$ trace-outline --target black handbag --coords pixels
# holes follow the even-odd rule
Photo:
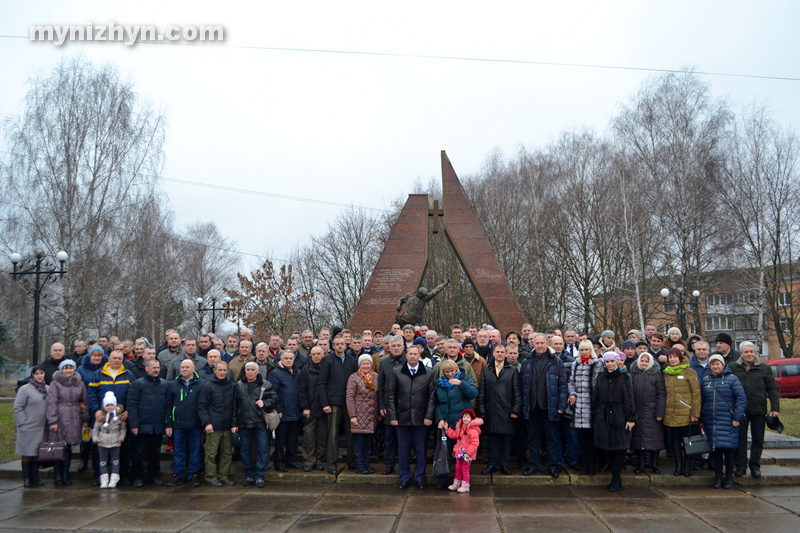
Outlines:
[[[686,455],[696,455],[712,452],[711,446],[704,432],[699,434],[683,438],[684,446]]]
[[[38,462],[58,462],[65,461],[67,458],[68,446],[66,441],[41,441],[38,446]],[[49,437],[53,437],[52,431]]]
[[[432,474],[433,476],[448,475],[450,474],[450,467],[449,462],[450,454],[448,448],[446,433],[444,429],[439,429],[439,437],[437,441],[434,453]]]

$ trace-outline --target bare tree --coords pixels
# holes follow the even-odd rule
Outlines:
[[[796,136],[779,128],[764,107],[752,106],[740,112],[729,150],[730,155],[724,174],[722,193],[729,221],[733,223],[741,251],[740,266],[747,266],[755,273],[759,294],[757,306],[759,345],[764,341],[765,319],[769,315],[774,325],[780,347],[790,358],[794,350],[794,335],[797,324],[797,307],[789,296],[797,279],[792,251],[800,249],[797,224],[800,219],[800,176],[798,172],[798,142]]]
[[[51,254],[63,248],[70,253],[69,273],[61,283],[52,285],[49,311],[63,338],[72,339],[87,327],[94,326],[92,318],[97,300],[115,294],[119,288],[119,271],[110,260],[137,220],[136,215],[155,193],[155,180],[162,170],[165,123],[163,115],[141,100],[130,82],[123,81],[113,66],[98,67],[80,57],[64,60],[47,75],[32,78],[22,114],[5,119],[5,131],[11,156],[4,178],[4,196],[9,206],[7,225],[17,226],[17,230],[8,246],[26,250],[38,244]]]
[[[655,192],[652,210],[663,232],[657,258],[669,272],[666,284],[676,287],[704,289],[701,273],[719,265],[725,249],[719,237],[720,222],[719,178],[724,164],[723,146],[732,116],[725,101],[712,98],[707,84],[693,71],[685,70],[680,73],[668,73],[646,80],[629,105],[623,105],[619,116],[611,123],[618,143],[640,165],[646,179],[642,185]]]
[[[236,242],[223,238],[214,222],[192,224],[187,226],[178,265],[183,283],[184,299],[188,315],[197,317],[197,334],[202,333],[205,321],[204,313],[198,313],[196,299],[203,298],[203,307],[211,306],[211,298],[222,300],[225,288],[234,286],[236,272],[240,262],[240,255],[230,252],[236,248]]]
[[[333,320],[340,324],[347,324],[365,288],[372,270],[376,264],[388,234],[383,218],[362,209],[351,207],[342,212],[328,227],[328,231],[323,237],[311,237],[316,275],[316,292],[330,310]]]

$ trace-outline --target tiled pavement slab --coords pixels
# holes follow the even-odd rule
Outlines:
[[[477,486],[467,495],[429,488],[423,491],[416,488],[401,491],[391,485],[370,485],[273,483],[262,489],[235,486],[222,490],[151,487],[137,490],[127,486],[109,492],[83,487],[0,490],[0,533],[7,531],[230,531],[355,533],[424,533],[429,532],[490,533],[596,531],[700,532],[709,531],[800,531],[800,485],[738,487],[727,491],[698,486],[658,487],[625,486],[619,493],[610,493],[600,486]]]

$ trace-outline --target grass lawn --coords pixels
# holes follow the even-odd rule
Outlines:
[[[13,415],[13,402],[4,401],[0,403],[0,463],[4,463],[13,460],[20,459],[15,453],[16,430]]]
[[[780,419],[784,426],[784,434],[800,437],[800,398],[782,399],[780,401]]]

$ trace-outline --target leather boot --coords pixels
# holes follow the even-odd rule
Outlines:
[[[618,492],[622,488],[621,471],[624,458],[618,458],[613,460],[612,469],[612,475],[611,482],[607,488],[611,492]]]
[[[729,472],[725,477],[723,484],[723,488],[727,490],[733,489],[734,485],[733,474],[732,476]]]
[[[63,468],[64,462],[56,462],[53,467],[53,471],[54,483],[55,486],[64,486],[63,477]]]
[[[659,451],[651,451],[651,468],[653,474],[662,474],[659,466]]]
[[[646,462],[646,451],[637,451],[638,465],[634,472],[636,474],[641,474],[645,472]]]
[[[673,475],[675,476],[679,476],[683,475],[683,467],[684,469],[683,460],[683,449],[680,442],[673,442],[673,456],[675,463],[675,469]]]
[[[31,465],[31,471],[32,481],[35,485],[42,486],[44,485],[44,482],[40,479],[39,474],[39,470],[40,466],[38,460],[35,460],[30,463]]]
[[[62,478],[63,484],[68,486],[72,484],[70,477],[70,470],[72,459],[72,452],[71,447],[68,447],[67,453],[67,457],[63,464],[62,473]]]
[[[36,487],[36,486],[32,479],[31,471],[31,467],[32,463],[30,462],[22,462],[22,468],[24,480],[24,488],[32,488]]]
[[[684,453],[683,457],[684,469],[683,475],[686,477],[691,477],[693,469],[693,457],[685,455],[685,450],[682,452]]]
[[[79,474],[85,472],[88,468],[88,464],[89,456],[90,452],[89,443],[83,442],[80,445],[80,462],[78,470]]]
[[[712,487],[714,489],[721,489],[723,486],[723,479],[721,475],[717,474],[715,476],[715,481]]]

